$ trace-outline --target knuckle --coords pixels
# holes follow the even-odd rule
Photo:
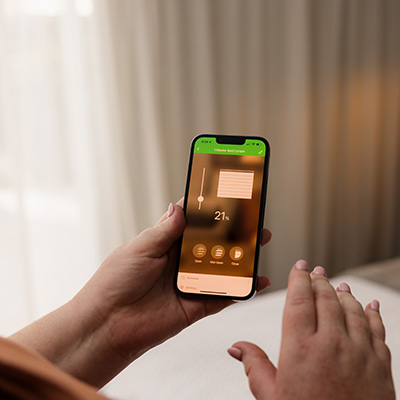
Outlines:
[[[303,359],[309,354],[312,344],[308,338],[302,338],[304,339],[299,339],[297,342],[298,350],[297,348],[299,358],[302,359]]]
[[[257,369],[256,367],[257,363],[257,361],[253,358],[245,364],[245,372],[247,377],[251,376],[253,371]]]
[[[289,304],[294,307],[296,307],[303,306],[314,302],[313,301],[310,297],[304,295],[298,294],[299,295],[292,296],[290,299]]]
[[[353,329],[365,336],[369,336],[370,334],[370,329],[366,320],[360,313],[356,312],[352,312],[351,315],[352,317],[352,321]]]
[[[388,346],[384,343],[382,343],[382,347],[381,349],[382,353],[387,361],[390,362],[391,362],[392,358],[392,355],[390,350]]]
[[[333,329],[323,335],[318,335],[318,348],[321,349],[321,355],[324,357],[329,357],[333,355],[340,355],[348,353],[348,344],[343,335],[341,331],[340,333],[337,329]]]
[[[333,302],[337,303],[337,297],[333,295],[332,291],[328,290],[324,289],[326,290],[321,290],[316,293],[316,296],[318,300],[326,302]]]
[[[250,357],[248,357],[244,363],[245,372],[248,377],[249,377],[258,371],[260,366],[266,361],[266,356],[262,351],[258,351],[253,353]]]

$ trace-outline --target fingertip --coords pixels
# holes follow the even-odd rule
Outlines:
[[[379,354],[382,349],[380,343],[385,341],[385,335],[386,337],[385,329],[380,312],[380,305],[378,300],[372,300],[365,308],[365,315],[367,319],[370,329],[372,337],[372,341],[375,349]],[[381,356],[386,357],[384,349]]]
[[[235,359],[239,361],[242,361],[242,351],[238,348],[232,346],[232,347],[227,350],[228,354]]]
[[[327,277],[327,274],[325,268],[321,266],[317,266],[313,269],[312,274],[315,275],[321,275]]]
[[[335,289],[339,292],[346,292],[351,293],[351,291],[350,287],[347,283],[343,282],[341,283],[340,283],[338,287]]]
[[[169,231],[171,236],[180,236],[183,232],[186,226],[186,222],[184,214],[182,208],[175,204],[171,203],[170,204],[167,211],[167,218],[160,224],[157,226],[162,226]]]
[[[307,261],[301,259],[297,261],[294,266],[294,269],[299,270],[309,271],[308,270],[308,265]]]
[[[167,219],[173,215],[176,209],[182,209],[183,205],[183,198],[182,198],[174,205],[171,201],[169,204],[167,210],[160,218],[157,222],[156,225],[157,226],[161,224],[167,220]]]
[[[170,218],[173,214],[175,210],[175,208],[172,202],[171,202],[168,207],[167,214],[167,218]]]
[[[175,203],[175,204],[171,202],[168,207],[167,214],[167,218],[168,220],[171,216],[175,216],[175,214],[178,214],[184,217],[184,215],[182,207],[177,203]]]
[[[238,350],[239,351],[234,351],[234,354],[240,354],[241,361],[243,361],[244,357],[248,357],[248,356],[252,357],[256,355],[263,355],[263,357],[267,357],[268,358],[264,351],[258,346],[253,343],[245,341],[241,341],[234,343],[229,350],[234,349]]]
[[[380,310],[380,304],[378,300],[374,299],[370,304],[370,308],[375,311],[379,312]]]
[[[263,228],[262,232],[261,245],[262,246],[263,246],[270,242],[271,238],[272,238],[272,234],[270,230]]]
[[[258,293],[264,290],[272,284],[268,277],[264,276],[258,276],[257,279],[257,285],[256,289],[257,293]]]

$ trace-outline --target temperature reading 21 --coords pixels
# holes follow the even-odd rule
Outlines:
[[[221,221],[222,219],[222,221],[226,220],[229,221],[229,215],[228,217],[224,211],[217,211],[219,210],[215,211],[215,215],[214,220]]]

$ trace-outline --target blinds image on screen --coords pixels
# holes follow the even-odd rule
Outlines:
[[[252,195],[254,176],[254,171],[221,170],[220,169],[218,185],[217,197],[225,198],[246,199],[251,199]]]

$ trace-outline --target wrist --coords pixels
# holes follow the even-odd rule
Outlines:
[[[94,386],[101,387],[114,377],[128,365],[132,360],[129,354],[125,354],[117,349],[110,334],[110,325],[112,323],[114,312],[106,307],[102,308],[101,303],[93,300],[97,298],[92,294],[83,290],[76,295],[71,301],[64,306],[66,310],[65,315],[70,316],[69,320],[74,327],[73,342],[70,343],[68,353],[58,360],[58,365],[63,369],[78,378]]]

